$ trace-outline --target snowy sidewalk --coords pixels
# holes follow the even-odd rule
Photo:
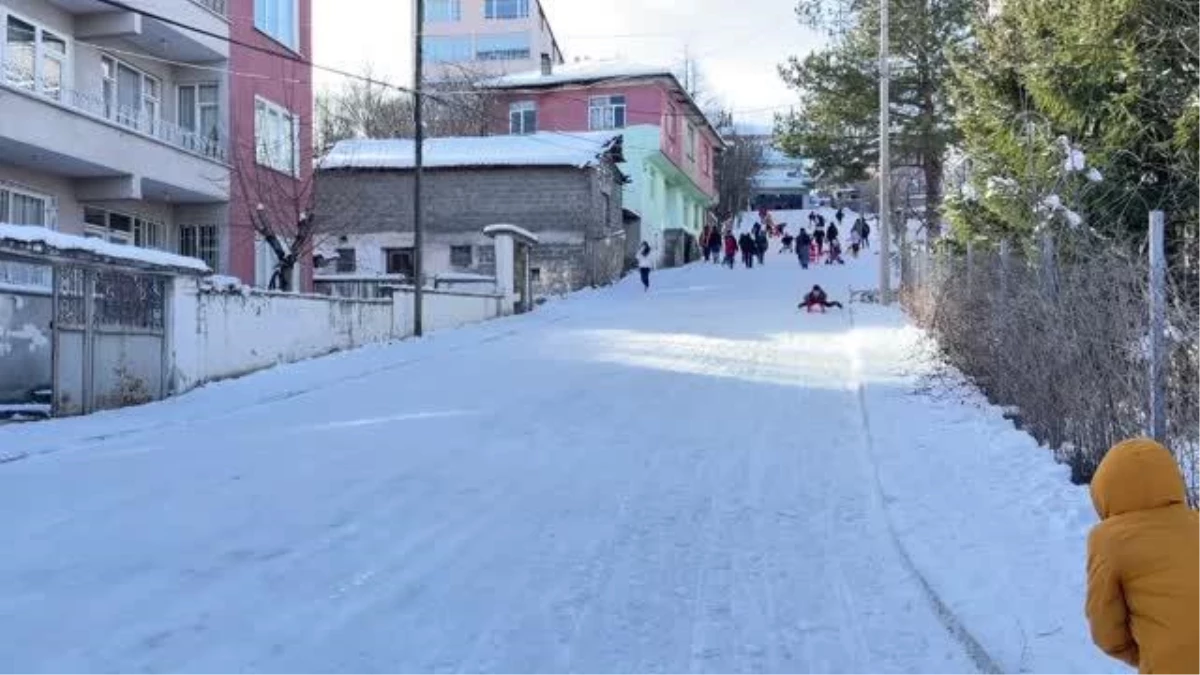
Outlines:
[[[208,387],[171,401],[87,418],[0,428],[0,454],[26,457],[0,465],[0,526],[13,544],[0,559],[0,661],[8,670],[361,671],[839,671],[958,672],[987,668],[1073,672],[1116,670],[1090,646],[1082,613],[1083,538],[1092,519],[1085,490],[1071,486],[1043,450],[985,406],[910,393],[931,362],[913,358],[919,337],[895,310],[857,305],[851,313],[797,313],[801,283],[822,282],[836,298],[870,281],[874,260],[801,273],[793,258],[772,258],[763,269],[733,271],[703,265],[655,273],[651,294],[630,283],[552,303],[535,314],[295,365]]]

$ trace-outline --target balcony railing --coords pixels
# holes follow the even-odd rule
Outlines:
[[[28,69],[18,64],[7,62],[0,69],[0,81],[11,87],[25,90],[52,103],[80,112],[88,116],[108,121],[189,152],[223,162],[227,161],[226,141],[228,137],[221,128],[215,128],[209,133],[190,130],[147,113],[146,109],[122,105],[115,102],[115,96],[110,98],[100,94],[84,92],[62,87],[60,83],[33,76]]]
[[[213,12],[222,16],[227,16],[227,0],[193,0],[191,1]]]

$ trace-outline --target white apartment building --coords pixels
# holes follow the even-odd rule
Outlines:
[[[455,77],[461,74],[491,76],[537,69],[541,66],[543,54],[548,56],[552,64],[564,63],[563,56],[541,3],[537,0],[426,0],[424,34],[425,78],[432,81]]]
[[[229,126],[228,43],[95,0],[0,0],[0,215],[0,222],[44,225],[60,231],[178,252],[206,260],[219,271],[223,224],[228,222],[230,175],[226,130]],[[230,35],[225,0],[123,0],[124,4],[224,36]]]

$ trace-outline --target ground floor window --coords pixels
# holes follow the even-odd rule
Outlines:
[[[219,247],[216,227],[209,225],[186,225],[180,227],[180,238],[179,253],[182,255],[197,258],[204,261],[209,267],[215,271],[219,270],[218,261]]]
[[[410,278],[414,276],[415,271],[414,254],[413,248],[409,247],[403,248],[387,248],[383,249],[387,274],[400,274]]]
[[[145,248],[165,248],[165,226],[161,223],[146,218],[95,207],[88,206],[84,207],[85,237],[100,238],[114,243],[129,244]]]
[[[450,263],[453,268],[470,268],[473,264],[473,247],[469,245],[462,246],[450,246]]]
[[[46,197],[4,186],[0,186],[0,222],[12,224],[33,225],[45,225],[48,200]]]

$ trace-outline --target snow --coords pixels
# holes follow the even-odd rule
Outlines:
[[[481,274],[464,272],[442,272],[435,275],[436,281],[457,282],[495,282],[495,277]]]
[[[585,60],[567,64],[554,64],[551,75],[544,75],[540,69],[509,74],[485,81],[480,85],[486,88],[503,89],[519,88],[590,82],[607,79],[621,80],[661,76],[675,78],[670,67],[634,63],[619,59],[606,59],[604,60]]]
[[[203,286],[214,290],[225,291],[240,291],[245,287],[240,278],[224,275],[211,275],[204,278],[202,281]]]
[[[633,279],[542,306],[537,311],[400,343],[363,348],[215,384],[167,401],[85,417],[0,427],[0,525],[9,543],[0,559],[0,664],[18,671],[545,671],[1124,672],[1090,644],[1083,612],[1085,533],[1095,521],[1085,488],[1069,484],[1066,469],[947,368],[898,309],[858,304],[822,315],[796,311],[801,291],[818,282],[836,299],[873,284],[878,259],[874,250],[842,267],[800,271],[794,257],[769,255],[765,268],[729,270],[705,264],[654,272],[649,294]],[[805,212],[776,212],[777,220],[804,221]]]
[[[1086,175],[1087,179],[1091,182],[1100,182],[1103,180],[1103,176],[1101,172],[1097,169],[1093,167],[1089,169]]]
[[[62,251],[81,251],[116,259],[134,262],[206,272],[211,271],[206,263],[198,259],[152,249],[112,243],[101,239],[83,237],[59,232],[40,226],[0,223],[0,245],[6,240],[19,242],[23,244],[37,244]]]
[[[423,149],[423,165],[430,168],[502,166],[568,166],[582,168],[596,165],[599,156],[620,136],[620,131],[565,133],[546,132],[524,135],[507,135],[484,137],[447,137],[426,139]],[[338,142],[320,162],[320,169],[405,169],[414,167],[415,142],[408,139],[349,139]]]
[[[526,229],[514,224],[499,223],[486,226],[482,229],[485,235],[494,237],[499,234],[510,234],[535,244],[540,241],[537,235]]]

